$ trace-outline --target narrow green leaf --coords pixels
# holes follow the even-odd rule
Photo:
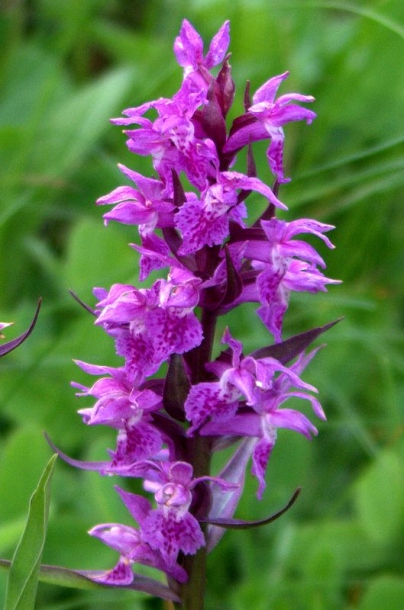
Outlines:
[[[18,545],[13,558],[7,585],[6,598],[4,610],[34,610],[40,566],[46,534],[50,499],[50,486],[54,465],[58,455],[54,455],[49,461],[44,471],[37,488],[31,497],[28,518],[25,530]]]

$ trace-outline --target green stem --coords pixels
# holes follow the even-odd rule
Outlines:
[[[206,545],[194,555],[185,556],[183,565],[188,574],[188,582],[181,586],[180,596],[184,604],[179,607],[185,610],[204,610],[206,571],[206,560],[207,556]],[[210,361],[212,352],[216,322],[216,314],[203,309],[201,317],[204,338],[200,346],[193,351],[191,363],[192,375],[192,382],[197,383],[207,379],[205,364]],[[188,439],[188,458],[193,467],[194,477],[206,476],[210,474],[210,467],[211,455],[209,438],[197,436]]]
[[[181,592],[180,596],[183,601],[183,610],[203,610],[204,606],[206,575],[206,559],[207,557],[206,546],[204,546],[194,555],[185,556],[183,566],[188,574],[188,581],[181,588]],[[193,465],[195,477],[209,475],[210,471],[210,444],[209,439],[197,436],[189,439],[190,461]]]
[[[202,308],[201,321],[203,332],[203,339],[200,345],[187,354],[187,361],[191,371],[192,383],[195,384],[210,379],[204,366],[210,361],[213,347],[216,324],[217,319],[216,314]]]
[[[202,547],[195,555],[186,557],[184,564],[185,569],[188,571],[189,579],[187,583],[182,587],[181,596],[183,603],[180,607],[184,610],[204,610],[206,571],[206,555],[207,557],[206,547]]]

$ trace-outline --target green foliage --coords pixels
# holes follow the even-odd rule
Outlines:
[[[345,315],[345,320],[326,333],[327,346],[312,363],[304,378],[318,388],[328,419],[312,443],[282,430],[268,472],[268,489],[261,504],[255,499],[256,483],[249,478],[237,517],[260,520],[283,506],[299,484],[304,490],[291,511],[265,529],[227,533],[208,561],[208,608],[271,610],[401,609],[403,596],[404,524],[404,406],[403,312],[404,308],[404,171],[404,4],[395,0],[366,0],[346,2],[293,0],[152,0],[97,0],[6,2],[0,17],[0,183],[0,320],[17,322],[5,331],[9,340],[28,326],[39,295],[44,299],[36,330],[23,346],[0,361],[0,556],[11,558],[23,530],[29,497],[50,454],[41,433],[44,428],[64,451],[84,459],[102,459],[115,441],[109,431],[87,428],[80,421],[70,380],[88,382],[71,358],[112,366],[118,362],[109,339],[92,324],[92,318],[68,294],[69,288],[92,305],[91,287],[137,281],[136,253],[126,245],[136,240],[133,229],[112,225],[103,228],[102,212],[93,201],[124,182],[115,165],[119,161],[141,172],[152,173],[149,160],[128,154],[121,131],[107,122],[124,108],[175,92],[182,78],[170,49],[183,18],[187,17],[208,40],[226,18],[231,20],[231,52],[240,113],[245,79],[250,79],[253,91],[271,76],[289,69],[291,75],[281,90],[314,94],[317,119],[310,127],[298,123],[286,127],[286,168],[293,181],[279,193],[295,217],[312,217],[338,226],[331,237],[337,250],[321,252],[327,262],[327,275],[345,281],[325,295],[299,295],[293,299],[287,321],[288,336]],[[105,569],[113,566],[117,555],[85,534],[88,529],[99,522],[131,522],[112,489],[113,481],[58,464],[54,475],[49,530],[42,561],[71,568]],[[162,608],[161,603],[136,593],[117,591],[79,591],[39,584],[37,608],[56,608]],[[263,345],[263,329],[247,305],[224,321],[251,350]],[[256,153],[259,175],[270,180],[263,145]],[[5,580],[2,575],[0,597],[4,600]]]
[[[27,522],[24,532],[14,554],[9,572],[4,610],[33,610],[35,606],[37,586],[46,534],[50,501],[50,486],[56,455],[54,455],[49,461],[41,477],[38,486],[31,497]]]

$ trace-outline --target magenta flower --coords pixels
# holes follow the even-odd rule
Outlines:
[[[287,261],[285,270],[277,269],[272,266],[257,263],[253,266],[258,270],[262,269],[257,279],[258,298],[262,304],[257,313],[273,335],[277,342],[281,341],[283,319],[289,303],[291,291],[315,293],[321,291],[326,291],[326,285],[340,283],[340,281],[326,278],[314,265],[295,259]]]
[[[184,20],[182,24],[179,36],[175,39],[174,46],[174,52],[178,62],[184,69],[184,80],[187,84],[192,83],[192,86],[187,89],[188,92],[193,89],[207,91],[209,84],[213,80],[209,70],[218,65],[224,60],[230,41],[229,29],[230,28],[228,20],[224,23],[212,40],[206,57],[203,56],[203,41],[201,37],[198,33],[188,21]]]
[[[147,513],[141,524],[141,538],[153,549],[160,552],[167,565],[174,566],[179,552],[186,554],[194,554],[200,547],[205,545],[205,539],[198,521],[189,511],[192,500],[192,491],[201,481],[212,481],[220,486],[224,492],[234,489],[234,485],[217,478],[208,476],[193,478],[193,470],[191,465],[185,462],[151,462],[145,476],[145,489],[153,493],[158,507],[152,510],[150,504]],[[139,512],[143,509],[145,515],[146,500],[141,496],[117,489],[132,516],[139,522]]]
[[[112,338],[122,363],[118,368],[76,362],[86,372],[100,377],[89,387],[75,383],[79,396],[91,396],[94,405],[79,410],[85,424],[110,426],[117,432],[116,448],[108,451],[110,460],[95,462],[75,460],[65,455],[50,441],[51,446],[69,465],[105,474],[142,479],[145,491],[154,494],[151,499],[116,488],[137,526],[106,522],[89,531],[120,554],[114,569],[88,576],[99,582],[145,590],[190,607],[203,594],[205,550],[213,549],[228,527],[252,527],[269,523],[291,506],[298,492],[283,510],[257,523],[232,518],[242,493],[247,465],[252,458],[252,473],[258,480],[258,498],[264,493],[267,466],[279,428],[290,428],[309,439],[318,432],[306,415],[286,404],[290,398],[307,400],[317,417],[326,419],[313,386],[301,380],[301,374],[318,349],[305,356],[305,349],[333,323],[282,340],[282,324],[292,291],[317,292],[336,282],[323,276],[324,260],[311,245],[297,237],[304,233],[318,237],[331,249],[333,245],[325,234],[334,227],[307,218],[289,222],[276,218],[277,210],[288,211],[277,195],[281,183],[286,182],[283,169],[284,125],[291,121],[312,121],[316,114],[298,104],[312,102],[314,98],[294,93],[275,97],[288,72],[270,79],[250,99],[246,90],[244,115],[235,118],[228,134],[226,122],[235,94],[228,54],[229,22],[224,22],[204,55],[202,38],[186,19],[174,44],[174,52],[184,74],[181,86],[171,99],[162,97],[128,109],[112,123],[125,126],[129,152],[150,157],[156,175],[146,177],[120,164],[120,169],[131,182],[98,199],[97,204],[114,206],[104,216],[105,225],[112,221],[137,226],[142,243],[129,244],[140,256],[140,281],[146,279],[153,270],[168,272],[143,288],[117,282],[109,289],[95,288],[96,308],[84,307],[96,316],[95,324]],[[217,319],[245,302],[257,303],[257,313],[276,341],[245,356],[242,343],[225,330],[222,342],[228,345],[216,358],[214,346]],[[252,144],[269,138],[267,157],[276,182],[273,190],[258,178]],[[169,588],[156,581],[142,583],[131,568],[138,563],[164,571],[169,578]],[[210,476],[213,453],[228,448],[230,457],[217,476]],[[266,199],[260,221],[249,220],[252,191]],[[234,171],[235,155],[246,147],[246,172]]]
[[[172,227],[175,207],[173,202],[164,197],[165,184],[159,180],[147,178],[119,164],[121,171],[131,179],[137,185],[138,189],[128,186],[118,187],[108,194],[98,199],[96,203],[100,205],[113,204],[114,208],[104,215],[105,225],[111,220],[130,225],[138,225],[143,247],[166,257],[169,255],[169,249],[165,241],[154,233],[155,229]],[[141,255],[140,262],[140,281],[146,279],[152,270],[160,269],[164,264],[157,256],[147,256]]]
[[[259,88],[253,97],[253,103],[248,109],[247,113],[235,120],[228,140],[223,151],[229,153],[236,152],[249,143],[270,137],[271,141],[267,153],[268,160],[271,170],[280,184],[290,180],[284,177],[283,160],[284,137],[283,126],[292,121],[304,120],[310,124],[317,115],[312,111],[292,103],[296,101],[306,103],[315,101],[313,97],[294,93],[284,95],[275,100],[278,89],[283,80],[287,78],[290,73],[286,72],[278,76],[271,78]]]
[[[166,185],[166,192],[168,196],[172,195],[172,171],[179,173],[184,171],[191,183],[200,189],[205,188],[208,178],[214,174],[219,165],[218,155],[212,140],[197,137],[195,133],[195,127],[191,117],[204,100],[204,93],[200,96],[176,101],[161,99],[139,107],[128,109],[124,111],[128,118],[112,120],[116,124],[122,125],[135,124],[141,125],[138,129],[125,131],[129,138],[127,145],[131,152],[142,155],[151,155],[153,159],[153,166]],[[151,108],[155,108],[158,112],[159,116],[154,122],[142,116]]]
[[[220,245],[229,235],[229,224],[231,220],[244,227],[243,219],[248,214],[244,203],[239,201],[239,195],[238,190],[254,190],[266,197],[269,202],[284,210],[286,206],[279,201],[270,188],[256,178],[245,176],[239,172],[226,172],[218,173],[216,183],[208,187],[202,194],[200,199],[193,193],[188,194],[187,200],[181,207],[175,218],[176,227],[180,230],[183,238],[183,244],[179,250],[179,254],[187,254],[192,253],[206,246]]]
[[[243,394],[246,400],[246,405],[251,408],[245,409],[224,420],[215,421],[205,424],[201,430],[201,435],[234,435],[256,437],[258,441],[253,450],[253,463],[252,472],[259,480],[258,498],[261,498],[265,487],[265,473],[269,458],[276,440],[276,431],[279,427],[292,429],[310,439],[313,434],[317,435],[317,430],[305,415],[293,409],[280,408],[283,403],[293,396],[307,400],[311,403],[314,412],[320,419],[325,419],[325,415],[318,400],[306,391],[317,392],[316,388],[303,382],[299,376],[318,350],[313,350],[309,355],[301,355],[295,363],[289,368],[275,365],[272,358],[265,358],[257,360],[247,356],[242,362],[244,370],[249,370],[251,377],[243,380],[239,385],[240,389],[244,386]],[[236,383],[240,377],[240,370],[228,369],[229,375]],[[238,356],[233,352],[233,359],[237,360]],[[280,371],[279,377],[275,377],[274,373]],[[237,342],[233,342],[234,347]]]
[[[75,361],[78,366],[88,373],[97,375],[106,373],[111,376],[98,379],[90,389],[76,383],[71,384],[81,390],[76,396],[93,396],[98,399],[93,407],[79,410],[79,414],[83,417],[83,421],[89,425],[106,425],[118,430],[116,452],[110,451],[111,459],[111,471],[116,467],[129,465],[139,460],[146,459],[157,454],[161,450],[163,441],[161,433],[154,427],[151,414],[161,408],[162,397],[149,389],[138,389],[129,382],[124,367],[117,369],[92,365],[79,361]]]
[[[140,289],[127,285],[114,285],[108,293],[98,288],[96,292],[101,298],[97,306],[99,313],[96,324],[103,326],[107,332],[115,336],[117,353],[126,358],[126,373],[133,383],[139,385],[145,376],[155,373],[166,358],[172,353],[183,353],[199,345],[202,339],[202,331],[200,323],[194,313],[194,308],[198,304],[199,294],[197,287],[201,281],[180,270],[173,269],[171,278],[167,280],[159,280],[149,289]]]
[[[233,418],[240,406],[242,400],[248,406],[254,407],[262,402],[262,394],[271,390],[276,382],[275,374],[280,372],[280,376],[289,380],[290,385],[311,391],[316,391],[316,389],[300,380],[293,368],[287,368],[274,358],[268,358],[256,359],[251,356],[246,357],[242,356],[242,343],[232,338],[227,328],[221,341],[230,345],[232,352],[232,362],[223,362],[219,360],[208,365],[209,371],[213,373],[220,379],[216,382],[203,382],[192,386],[185,402],[185,410],[187,418],[193,424],[189,431],[193,432],[210,418],[217,423],[223,434],[229,420]],[[205,426],[203,431],[214,429],[215,423],[211,427]]]
[[[179,36],[175,39],[174,46],[174,51],[178,62],[184,69],[184,77],[188,77],[193,72],[203,69],[207,71],[219,64],[223,61],[230,41],[229,30],[229,21],[225,22],[213,38],[208,52],[205,58],[203,56],[203,41],[201,37],[186,18],[182,24]]]
[[[96,203],[100,205],[111,204],[115,206],[113,210],[104,214],[105,225],[111,220],[130,225],[138,225],[141,236],[147,234],[157,228],[173,226],[173,211],[175,207],[171,201],[164,197],[165,184],[159,180],[146,178],[134,171],[122,165],[118,165],[122,172],[127,176],[137,185],[138,189],[128,186],[118,187],[108,194],[98,199]]]
[[[261,240],[251,240],[248,245],[246,253],[246,257],[265,262],[270,262],[277,264],[281,267],[283,261],[293,257],[297,257],[313,264],[325,267],[325,263],[312,246],[300,240],[292,240],[292,238],[301,233],[306,233],[315,235],[321,239],[331,249],[335,247],[331,242],[324,234],[336,227],[308,219],[301,219],[290,222],[283,221],[272,217],[269,221],[264,220],[260,222],[266,236]]]
[[[89,534],[98,538],[104,543],[118,552],[120,556],[118,563],[113,569],[99,575],[93,579],[107,585],[122,586],[130,584],[135,579],[131,566],[136,562],[165,572],[180,582],[184,582],[188,579],[185,570],[175,562],[167,563],[158,549],[154,549],[142,539],[141,531],[129,526],[113,523],[107,523],[96,526],[90,530]],[[117,490],[137,522],[142,527],[150,512],[150,503],[144,498],[136,495],[136,502],[133,495],[117,487]]]
[[[283,318],[288,307],[291,291],[315,293],[326,290],[326,285],[340,283],[340,281],[327,278],[317,269],[317,265],[321,267],[326,267],[324,261],[312,246],[303,241],[292,238],[301,233],[307,233],[318,236],[330,248],[334,248],[333,244],[324,234],[335,227],[307,219],[300,219],[289,223],[272,217],[269,221],[261,220],[262,231],[255,229],[249,242],[241,242],[243,246],[243,257],[248,260],[256,275],[256,283],[249,282],[245,284],[242,292],[232,306],[247,301],[258,301],[261,305],[257,312],[277,342],[281,342]],[[232,244],[231,252],[241,251],[236,242]],[[251,277],[251,270],[247,272]]]

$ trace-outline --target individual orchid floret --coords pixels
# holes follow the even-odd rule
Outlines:
[[[119,552],[120,558],[117,565],[111,570],[97,575],[97,581],[107,585],[121,586],[130,584],[134,578],[132,566],[135,562],[163,571],[180,582],[184,582],[188,579],[184,569],[176,563],[167,564],[158,549],[154,549],[142,539],[141,531],[130,526],[113,523],[99,524],[90,530],[89,534],[98,538],[108,546]],[[151,506],[147,499],[136,495],[136,502],[133,501],[133,494],[129,494],[123,490],[117,488],[126,505],[128,501],[128,496],[132,500],[130,504],[132,514],[138,523],[142,527],[150,512]]]
[[[83,421],[89,425],[106,425],[118,430],[116,451],[110,451],[112,462],[111,467],[130,465],[136,461],[154,456],[161,450],[163,441],[161,433],[153,425],[151,414],[161,409],[161,396],[149,389],[137,389],[129,381],[124,367],[119,368],[105,367],[89,364],[79,361],[75,361],[78,366],[88,373],[97,375],[106,373],[110,375],[97,380],[90,389],[73,381],[72,385],[81,391],[76,396],[93,396],[98,399],[93,407],[79,410],[79,414],[83,417]]]
[[[218,65],[224,60],[230,41],[230,37],[229,33],[230,27],[229,21],[225,22],[213,38],[210,45],[208,52],[204,58],[203,53],[203,41],[201,37],[186,18],[182,24],[179,35],[175,40],[174,45],[174,52],[178,62],[184,69],[184,82],[191,81],[194,86],[206,91],[212,79],[209,70]]]
[[[311,234],[319,237],[331,250],[335,247],[324,233],[336,228],[334,226],[322,223],[309,219],[299,219],[294,221],[288,222],[274,218],[267,220],[262,220],[261,223],[265,236],[262,240],[250,240],[244,255],[248,258],[265,262],[270,262],[277,266],[282,267],[289,258],[296,257],[324,268],[325,264],[323,260],[312,246],[300,240],[292,239],[297,235],[301,233]]]
[[[193,470],[191,465],[185,462],[150,462],[149,470],[144,483],[145,489],[153,493],[157,504],[157,508],[149,511],[141,525],[141,537],[151,548],[160,552],[164,560],[170,566],[174,566],[180,551],[185,554],[194,554],[200,547],[205,545],[205,539],[198,521],[189,511],[193,497],[192,492],[198,483],[206,480],[210,480],[220,485],[224,492],[234,489],[234,485],[213,477],[205,477],[193,478]],[[145,498],[117,489],[130,513],[138,522],[139,507],[145,506]]]
[[[270,168],[279,183],[289,182],[289,179],[284,177],[283,160],[284,138],[283,125],[293,121],[305,120],[308,124],[312,122],[316,115],[313,111],[294,104],[295,101],[305,103],[314,101],[314,97],[293,93],[284,95],[275,100],[278,88],[290,73],[286,72],[270,79],[259,88],[253,97],[253,103],[248,109],[247,113],[235,120],[228,140],[223,151],[230,153],[234,153],[252,142],[270,137],[271,141],[267,151],[267,155]]]
[[[196,519],[189,511],[192,499],[192,489],[195,485],[192,476],[192,466],[184,462],[177,462],[173,464],[165,464],[159,472],[150,474],[157,474],[156,481],[145,480],[145,489],[153,492],[158,508],[151,511],[142,526],[142,535],[144,540],[149,543],[152,548],[159,549],[167,563],[171,565],[175,562],[180,551],[186,554],[193,554],[206,543],[200,526]]]
[[[252,472],[259,480],[258,498],[261,498],[265,487],[265,473],[269,458],[277,438],[277,428],[289,428],[311,439],[312,435],[317,435],[317,430],[307,417],[295,409],[281,408],[282,404],[292,397],[304,399],[310,402],[314,412],[320,419],[325,419],[325,415],[319,401],[307,392],[317,392],[316,388],[302,381],[299,376],[317,352],[318,348],[307,355],[301,354],[295,363],[288,368],[284,366],[278,377],[274,377],[273,358],[264,358],[256,360],[249,356],[244,359],[246,369],[255,370],[255,383],[253,387],[249,384],[251,394],[248,400],[248,392],[244,392],[247,399],[246,403],[250,408],[237,413],[232,417],[223,421],[212,421],[203,426],[200,432],[203,435],[238,435],[242,437],[256,437],[258,441],[252,455],[253,463]]]
[[[102,298],[97,306],[99,314],[96,324],[103,326],[107,332],[116,337],[117,354],[126,358],[126,372],[131,380],[137,379],[138,386],[143,378],[156,372],[162,363],[173,353],[184,353],[200,344],[202,337],[201,325],[194,312],[199,300],[198,285],[200,281],[187,272],[174,268],[168,280],[159,279],[150,289],[138,289],[129,285],[115,284],[108,293],[100,290],[95,291]]]
[[[274,336],[277,342],[281,341],[283,318],[288,306],[291,291],[315,293],[319,291],[325,291],[328,284],[340,283],[339,280],[328,279],[317,269],[317,265],[325,268],[324,260],[312,246],[301,240],[293,239],[297,234],[304,233],[316,235],[330,248],[334,247],[330,240],[324,234],[335,227],[308,219],[300,219],[289,223],[272,217],[269,221],[261,220],[262,233],[258,228],[254,229],[254,238],[247,241],[244,250],[244,256],[249,261],[257,276],[255,285],[250,282],[244,288],[242,293],[234,305],[248,300],[253,301],[257,300],[262,304],[257,313]]]
[[[270,188],[257,178],[246,176],[238,172],[228,171],[217,174],[217,181],[206,189],[199,198],[193,193],[187,194],[187,200],[181,207],[175,218],[175,223],[183,238],[183,244],[179,250],[179,254],[187,254],[195,252],[205,246],[221,245],[229,235],[229,224],[232,220],[243,227],[244,225],[243,219],[248,215],[244,202],[239,201],[239,190],[253,190],[263,195],[271,203],[279,208],[286,209],[283,203],[279,201]]]
[[[174,204],[162,195],[166,185],[157,179],[147,178],[136,172],[124,166],[119,164],[120,170],[137,185],[137,189],[130,186],[124,186],[116,188],[110,193],[98,199],[96,203],[100,205],[114,205],[115,207],[104,215],[105,224],[112,220],[129,225],[138,225],[140,234],[146,234],[157,228],[173,226],[173,212],[175,208]]]
[[[225,427],[227,421],[234,417],[240,405],[240,401],[245,401],[245,405],[252,406],[261,399],[261,390],[272,388],[275,373],[280,373],[292,379],[295,386],[302,387],[316,391],[313,387],[302,382],[293,371],[274,358],[255,359],[251,356],[243,357],[242,352],[242,344],[231,336],[227,328],[221,342],[229,344],[232,351],[231,363],[228,359],[223,361],[219,359],[206,367],[220,379],[216,382],[202,382],[192,386],[185,403],[186,418],[193,423],[188,433],[191,434],[210,418],[214,421],[221,421]]]
[[[281,338],[284,315],[288,307],[291,291],[316,293],[320,291],[326,292],[326,285],[340,283],[340,281],[327,278],[314,265],[295,259],[287,261],[286,268],[282,270],[273,266],[258,263],[254,264],[255,268],[262,270],[257,279],[258,298],[262,305],[257,309],[257,313],[270,331],[274,336],[276,342],[280,342]]]
[[[194,124],[191,119],[195,111],[202,102],[202,97],[196,97],[192,99],[177,101],[161,99],[142,106],[124,111],[128,118],[112,120],[116,124],[137,124],[141,126],[137,129],[125,131],[128,138],[127,144],[130,151],[136,154],[152,156],[154,168],[166,185],[166,195],[171,196],[173,190],[172,173],[174,169],[178,174],[183,170],[192,184],[201,190],[206,187],[207,178],[214,176],[219,164],[218,156],[214,143],[207,138],[196,137]],[[141,116],[151,108],[155,108],[159,115],[154,122]]]
[[[155,251],[161,255],[168,256],[169,249],[165,241],[155,234],[153,230],[174,226],[174,213],[175,207],[173,202],[164,197],[166,185],[159,180],[147,178],[129,169],[122,165],[118,165],[122,172],[138,185],[138,189],[128,186],[119,187],[108,194],[98,199],[96,203],[103,205],[114,205],[113,209],[103,215],[106,226],[110,220],[130,225],[138,225],[143,247]],[[159,269],[163,266],[160,260],[155,256],[146,256],[142,254],[140,258],[140,281],[146,279],[151,271]]]

